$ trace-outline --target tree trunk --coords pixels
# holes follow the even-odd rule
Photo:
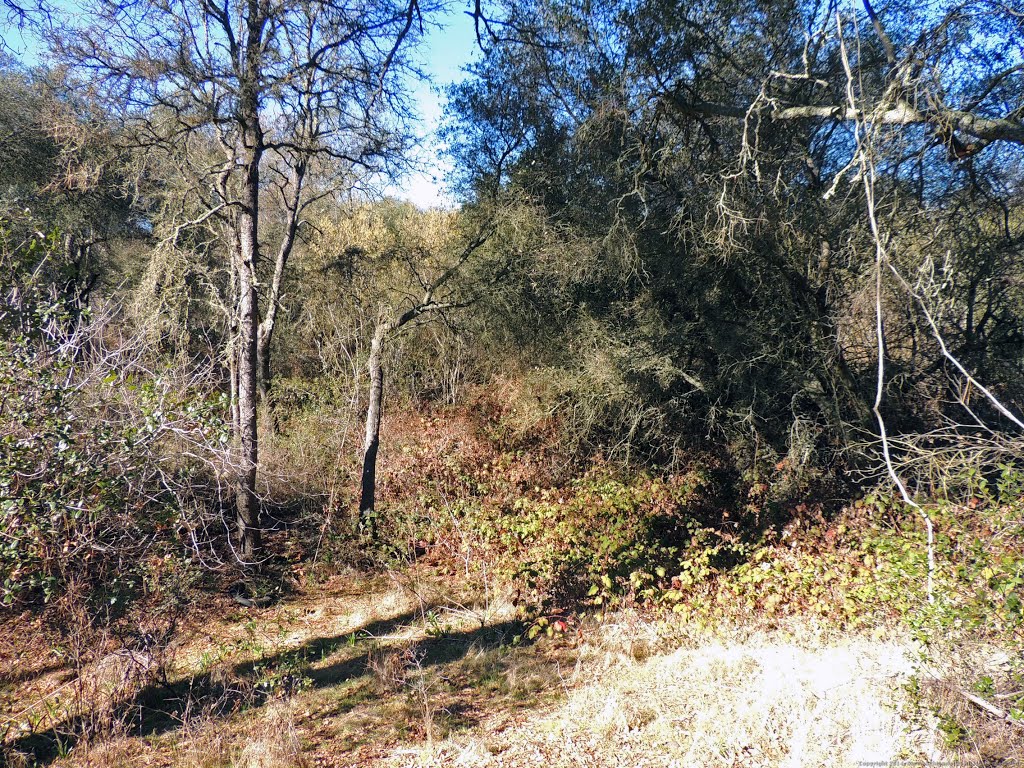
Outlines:
[[[291,170],[291,194],[284,202],[288,213],[285,231],[276,256],[274,272],[267,301],[266,313],[259,325],[257,338],[259,367],[259,388],[261,400],[273,412],[273,404],[270,400],[272,381],[271,348],[281,296],[284,272],[289,258],[294,246],[299,226],[303,186],[307,168],[305,160],[299,159]]]
[[[280,431],[280,421],[273,397],[270,346],[270,336],[264,337],[261,332],[257,341],[258,391],[259,400],[264,406],[265,426],[271,433],[277,435]]]
[[[231,433],[235,438],[241,434],[238,404],[238,381],[238,362],[237,345],[233,339],[229,344],[228,355],[229,395],[229,403],[231,422]]]
[[[256,486],[258,463],[258,427],[257,414],[259,362],[258,358],[259,312],[256,271],[260,260],[259,243],[260,166],[265,147],[260,115],[260,78],[263,50],[263,35],[267,20],[265,8],[259,0],[248,0],[246,24],[247,37],[239,80],[240,89],[237,115],[242,141],[238,156],[242,170],[239,207],[235,223],[238,263],[238,327],[237,340],[238,410],[239,426],[236,441],[238,452],[236,499],[238,557],[244,563],[251,564],[258,558],[262,547]]]
[[[383,381],[382,352],[383,341],[389,329],[389,324],[379,324],[374,333],[367,367],[370,381],[363,452],[363,462],[359,511],[360,525],[373,534],[373,515],[375,504],[375,478],[382,406]]]
[[[257,340],[259,319],[256,274],[259,247],[258,238],[259,174],[260,151],[252,150],[246,159],[246,174],[242,209],[238,215],[237,230],[240,255],[237,347],[238,407],[238,431],[236,438],[239,451],[237,487],[236,492],[238,555],[244,562],[252,562],[257,556],[261,547],[258,500],[256,493],[256,481],[258,461],[257,406],[258,353]]]
[[[270,351],[270,334],[265,337],[260,337],[257,344],[258,384],[259,394],[261,401],[270,406],[269,400],[271,392],[272,382]]]
[[[370,381],[363,452],[363,462],[359,511],[359,526],[372,537],[374,533],[375,480],[382,406],[383,380],[382,351],[384,342],[388,335],[399,330],[422,315],[454,308],[465,305],[450,303],[435,303],[433,296],[434,291],[448,280],[454,273],[456,267],[451,267],[428,289],[421,301],[408,309],[399,316],[388,321],[380,320],[375,328],[367,365]],[[460,266],[487,237],[478,237],[464,252],[459,262]]]

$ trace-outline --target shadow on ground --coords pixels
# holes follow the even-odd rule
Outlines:
[[[367,650],[355,656],[306,671],[313,689],[330,689],[370,674],[371,658],[377,647],[376,638],[383,638],[414,621],[423,614],[418,610],[368,624],[342,635],[315,638],[297,647],[233,666],[227,675],[208,672],[179,680],[152,683],[130,700],[119,705],[114,721],[134,723],[127,734],[139,737],[155,736],[177,730],[199,710],[207,717],[223,718],[242,709],[257,709],[273,699],[281,691],[263,691],[254,685],[258,672],[297,661],[308,665],[331,656],[346,647],[367,646]],[[463,632],[449,632],[437,637],[428,637],[416,642],[417,664],[424,669],[460,660],[474,648],[499,648],[523,630],[520,622],[504,622]],[[35,765],[44,766],[67,754],[97,721],[97,713],[90,711],[67,718],[44,731],[23,736],[4,745],[9,749],[32,756]]]

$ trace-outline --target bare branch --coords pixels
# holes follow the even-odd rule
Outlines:
[[[866,109],[851,105],[802,105],[783,107],[774,104],[762,110],[755,110],[754,114],[777,122],[807,120],[821,120],[895,126],[927,125],[946,130],[956,130],[985,141],[998,141],[1024,145],[1024,123],[1015,118],[987,118],[967,111],[950,109],[918,109],[904,102],[896,105],[879,104],[872,108]],[[724,117],[736,119],[746,119],[751,108],[706,102],[686,102],[674,94],[666,94],[662,99],[678,114],[691,117]]]

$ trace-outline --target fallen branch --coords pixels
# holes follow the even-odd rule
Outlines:
[[[966,699],[977,707],[1010,724],[1020,728],[1024,728],[1024,721],[1016,719],[1008,712],[986,700],[962,688],[956,690]]]

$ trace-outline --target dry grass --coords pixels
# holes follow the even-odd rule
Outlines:
[[[400,750],[389,756],[388,766],[537,766],[577,764],[591,766],[850,766],[938,756],[928,734],[914,733],[899,712],[905,702],[901,690],[914,672],[911,649],[903,642],[865,638],[825,637],[810,628],[747,635],[688,637],[677,650],[661,654],[655,649],[666,642],[652,627],[634,624],[629,629],[613,625],[580,649],[578,665],[561,680],[568,693],[563,702],[538,715],[510,725],[451,739],[420,751]]]
[[[269,710],[262,719],[258,729],[250,734],[250,738],[238,758],[233,764],[239,768],[305,768],[308,762],[302,752],[302,743],[295,725],[294,710],[288,703],[280,703]]]
[[[186,768],[264,768],[462,766],[686,766],[858,766],[868,762],[934,761],[1020,754],[994,745],[984,718],[944,687],[927,688],[915,702],[911,682],[932,672],[920,669],[918,648],[893,633],[843,635],[805,619],[771,627],[722,627],[712,632],[626,612],[573,627],[564,635],[529,645],[509,645],[510,605],[493,597],[480,602],[469,587],[453,588],[424,569],[391,577],[340,576],[270,610],[229,612],[190,637],[175,656],[181,675],[207,668],[244,676],[247,662],[306,650],[309,687],[256,700],[231,711],[199,711],[164,733],[78,745],[56,766],[182,766]],[[966,654],[951,648],[943,679],[966,681],[993,667],[991,653]],[[947,707],[972,735],[949,753],[939,721],[927,706]],[[965,666],[956,673],[954,659]]]
[[[179,768],[307,768],[311,764],[303,751],[303,743],[296,725],[296,709],[293,702],[277,701],[262,709],[253,711],[230,727],[221,722],[207,721],[181,735],[170,750],[161,754],[149,754],[138,760],[137,765],[170,765]],[[103,764],[110,768],[122,764],[115,761]]]
[[[1024,721],[1008,717],[1011,711],[1020,708],[1024,700],[1024,653],[1018,648],[1014,654],[987,642],[932,651],[929,665],[921,670],[919,692],[922,712],[926,713],[928,724],[935,729],[948,755],[965,763],[979,763],[985,765],[1024,765]]]

